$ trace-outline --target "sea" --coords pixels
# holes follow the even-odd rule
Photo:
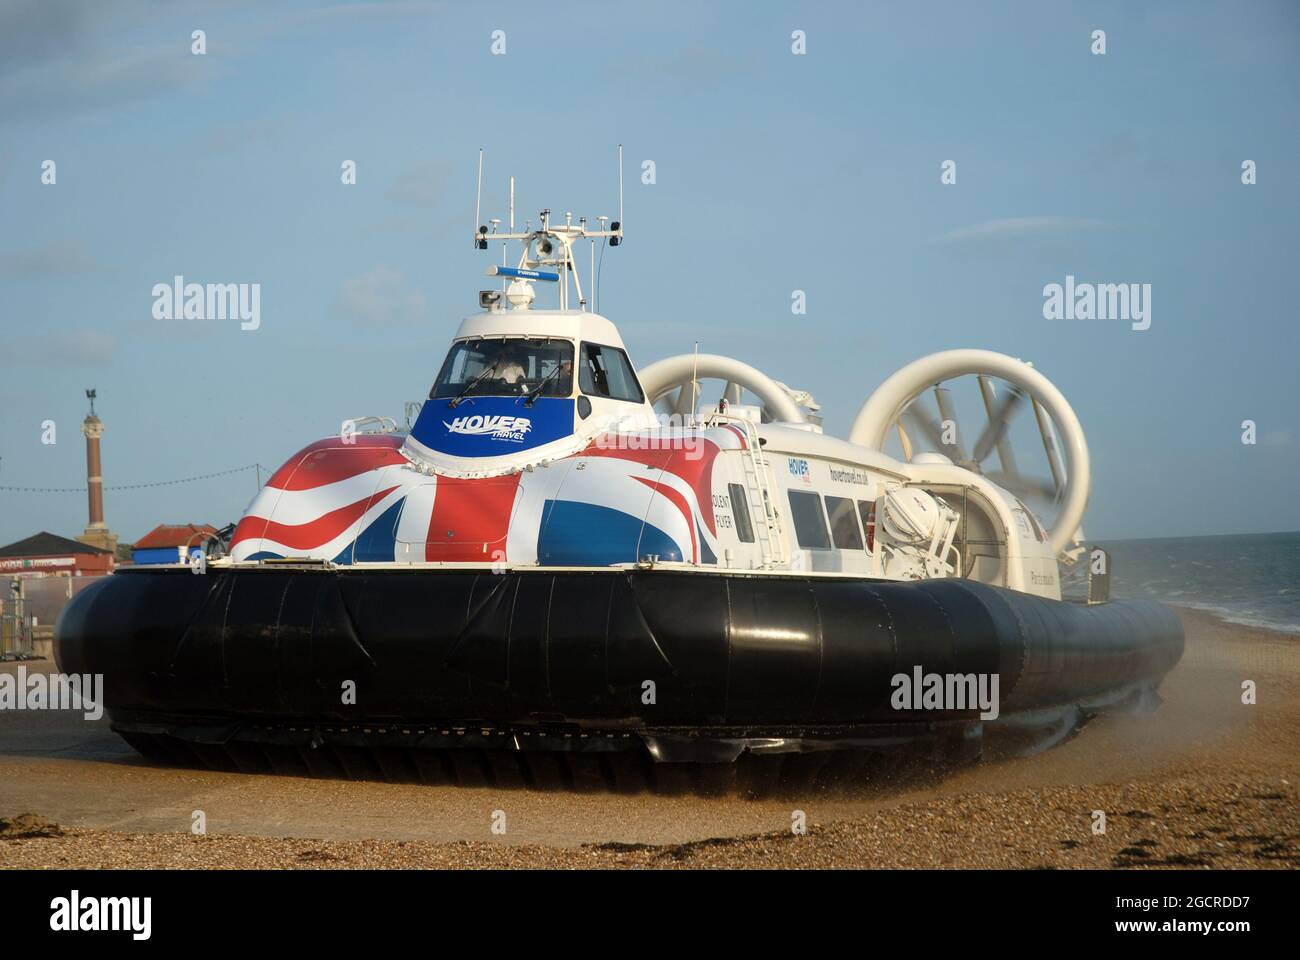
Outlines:
[[[1300,635],[1300,531],[1282,533],[1104,541],[1098,543],[1111,554],[1111,593],[1113,597],[1146,598],[1207,611],[1226,621]],[[1063,580],[1063,592],[1070,596],[1086,592],[1086,558],[1080,560]]]

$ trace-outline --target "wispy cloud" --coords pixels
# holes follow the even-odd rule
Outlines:
[[[421,163],[396,178],[386,193],[388,199],[401,204],[425,207],[436,207],[444,197],[451,174],[451,165],[443,160],[429,160]]]
[[[170,0],[166,4],[144,0],[0,0],[0,118],[17,119],[110,109],[188,89],[225,75],[230,59],[250,56],[267,41],[285,33],[296,34],[314,24],[326,25],[349,20],[422,17],[431,18],[448,4],[415,0],[319,4],[309,9],[222,3],[214,0]],[[191,30],[224,25],[228,29],[210,36],[208,55],[196,57],[191,51]]]
[[[657,54],[652,54],[620,59],[606,65],[601,72],[603,76],[615,78],[630,89],[660,95],[666,90],[683,95],[711,93],[730,84],[739,84],[746,76],[757,71],[753,63],[720,49],[708,47],[692,46]]]
[[[1059,216],[1036,216],[995,219],[950,231],[938,239],[944,243],[960,243],[1058,236],[1088,230],[1105,228],[1113,225],[1101,220],[1063,217]]]
[[[157,31],[157,7],[151,4],[119,4],[76,2],[72,0],[23,0],[0,6],[0,117],[46,116],[51,114],[88,111],[128,103],[185,88],[212,75],[219,67],[208,58],[192,55],[188,30],[168,40],[149,43],[138,40],[139,30]]]
[[[10,349],[0,351],[0,366],[15,367],[81,367],[104,366],[111,363],[115,347],[115,339],[109,334],[86,327],[63,332],[16,338],[10,343]]]
[[[89,4],[75,0],[12,0],[0,6],[0,76],[52,59],[74,54],[83,48],[94,23],[106,5]]]
[[[172,45],[115,56],[98,57],[82,62],[65,63],[58,67],[38,68],[8,77],[0,84],[0,116],[16,116],[92,110],[104,106],[115,106],[172,92],[198,82],[205,77],[204,58],[191,56],[187,48]]]
[[[331,306],[331,317],[365,327],[389,327],[414,325],[428,318],[428,308],[424,294],[408,285],[402,273],[394,268],[380,265],[363,274],[345,281]]]
[[[438,220],[427,217],[401,215],[379,219],[368,224],[368,229],[380,233],[403,235],[417,234],[436,235],[444,228],[442,223]]]
[[[200,146],[205,153],[227,153],[237,151],[253,145],[262,146],[273,145],[282,141],[285,131],[292,125],[289,116],[263,116],[213,127],[200,139]]]
[[[450,8],[448,4],[434,0],[376,0],[376,2],[348,2],[315,8],[302,14],[304,19],[344,17],[356,17],[371,18],[393,16],[428,15]]]
[[[0,254],[0,275],[12,277],[28,277],[75,274],[90,272],[100,269],[101,265],[84,247],[79,241],[61,241],[49,245],[15,253]]]

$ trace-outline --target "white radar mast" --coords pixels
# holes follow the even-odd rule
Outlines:
[[[483,173],[483,149],[479,151],[474,243],[477,249],[487,250],[490,241],[501,240],[503,252],[502,265],[488,267],[485,275],[503,279],[503,290],[480,290],[480,305],[486,310],[529,309],[535,300],[534,284],[540,281],[558,284],[559,310],[570,310],[571,296],[580,311],[594,310],[597,281],[596,241],[605,241],[611,246],[620,246],[624,236],[623,201],[623,149],[621,143],[618,147],[619,215],[606,226],[607,216],[597,216],[598,229],[589,229],[587,217],[579,217],[575,225],[573,212],[565,212],[563,224],[553,222],[550,208],[540,211],[540,228],[522,231],[515,232],[515,177],[509,178],[509,207],[507,232],[499,232],[500,218],[489,219],[489,225],[480,223]],[[574,245],[583,238],[591,242],[588,288],[592,293],[590,299],[584,290],[574,253]],[[515,268],[508,266],[507,245],[509,241],[520,241],[522,249]]]

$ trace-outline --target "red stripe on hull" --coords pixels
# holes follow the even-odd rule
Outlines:
[[[505,560],[506,540],[520,478],[519,473],[510,476],[482,479],[464,479],[438,476],[424,559],[428,561],[464,562]]]
[[[407,463],[400,452],[401,438],[388,435],[356,435],[354,443],[345,445],[339,437],[325,438],[305,448],[280,467],[268,482],[269,486],[290,491],[309,490],[355,476],[361,473],[388,465]]]
[[[580,456],[600,456],[630,461],[662,469],[680,478],[691,487],[695,495],[699,511],[710,533],[716,537],[717,533],[712,503],[712,470],[720,448],[711,441],[699,438],[697,447],[675,439],[670,447],[656,449],[633,449],[603,448],[593,445],[583,450]],[[691,526],[694,532],[693,520]]]
[[[690,532],[692,553],[691,562],[697,563],[699,554],[694,519],[689,503],[681,493],[667,485],[641,477],[633,478],[647,486],[676,506],[685,519]]]
[[[741,449],[747,449],[748,445],[745,433],[733,424],[727,423],[721,425],[735,434],[739,439]]]
[[[305,524],[297,525],[282,524],[256,517],[245,517],[240,523],[231,542],[232,549],[241,540],[257,537],[268,539],[295,550],[311,550],[336,538],[362,517],[371,504],[381,500],[398,487],[394,486],[346,506],[339,508]],[[266,524],[259,533],[254,528],[257,521]]]

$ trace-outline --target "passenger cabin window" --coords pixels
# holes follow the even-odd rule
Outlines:
[[[589,396],[639,403],[643,402],[644,396],[625,352],[618,348],[590,343],[582,343],[581,348],[579,386],[582,392]]]
[[[740,484],[728,484],[729,498],[736,531],[740,542],[751,543],[755,541],[754,534],[747,497],[744,489]]]
[[[840,549],[863,550],[863,544],[857,512],[852,499],[826,496],[826,507],[829,518],[832,538],[835,547]]]
[[[516,396],[524,394],[546,397],[569,397],[572,391],[573,346],[570,341],[560,339],[511,337],[507,338],[482,338],[454,343],[429,395],[430,399],[481,396]]]
[[[792,490],[788,493],[798,546],[803,549],[829,549],[831,545],[820,495],[809,492]]]

